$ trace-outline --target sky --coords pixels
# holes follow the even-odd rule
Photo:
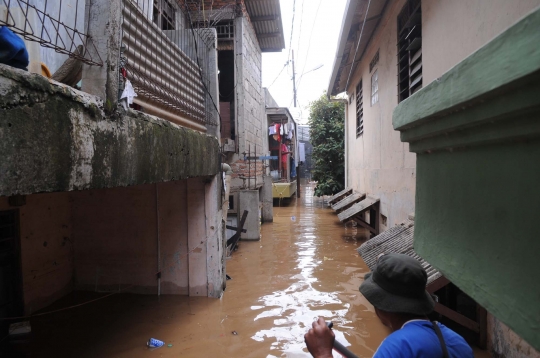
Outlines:
[[[270,93],[280,106],[290,108],[292,114],[303,123],[307,123],[309,116],[309,103],[319,98],[328,87],[339,38],[346,0],[280,0],[281,9],[286,48],[280,53],[262,53],[262,75],[263,87],[269,87]],[[293,109],[293,102],[292,63],[283,68],[288,59],[291,47],[294,51],[296,76],[297,80],[297,110]],[[319,67],[322,63],[321,68],[308,73],[312,69]],[[291,45],[291,29],[293,33]]]

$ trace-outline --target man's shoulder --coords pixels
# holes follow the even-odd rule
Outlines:
[[[391,334],[382,342],[375,355],[374,358],[399,357],[414,357],[433,356],[434,353],[438,354],[442,352],[439,340],[432,327],[432,323],[428,321],[414,321],[406,324],[403,328],[396,331]],[[452,356],[465,357],[472,357],[472,351],[463,338],[448,328],[440,325],[447,345]]]

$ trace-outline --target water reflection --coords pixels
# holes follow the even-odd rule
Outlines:
[[[341,224],[334,213],[321,198],[314,198],[312,186],[303,189],[303,198],[287,207],[274,208],[275,219],[273,224],[263,224],[261,242],[241,242],[239,248],[226,263],[228,273],[232,278],[223,297],[219,300],[200,297],[136,295],[122,294],[55,315],[38,317],[32,320],[32,330],[35,337],[30,348],[34,357],[64,356],[69,357],[257,357],[309,357],[302,338],[315,318],[321,316],[334,322],[334,329],[337,339],[360,357],[370,357],[388,332],[375,316],[373,309],[359,293],[358,288],[368,270],[356,251],[368,234],[361,228]],[[50,309],[69,306],[96,298],[99,294],[75,292],[61,300]],[[145,343],[151,336],[166,342],[168,346],[155,350],[147,350]],[[61,345],[50,345],[59,337],[63,337]]]
[[[368,233],[354,226],[340,224],[335,215],[320,198],[313,197],[313,187],[306,187],[303,193],[303,200],[288,207],[274,208],[275,221],[272,226],[268,225],[263,226],[263,236],[275,240],[288,242],[289,246],[287,251],[280,250],[280,264],[290,264],[290,273],[279,278],[287,283],[286,287],[261,296],[252,308],[255,313],[254,321],[267,319],[265,326],[250,337],[257,342],[271,341],[270,350],[275,352],[268,357],[286,356],[291,357],[310,356],[306,352],[303,336],[317,316],[321,316],[334,322],[336,338],[345,346],[349,346],[360,356],[371,356],[386,332],[377,320],[371,307],[357,291],[367,269],[354,250],[368,238]]]

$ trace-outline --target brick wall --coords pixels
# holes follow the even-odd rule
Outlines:
[[[264,170],[264,164],[260,161],[252,161],[250,166],[249,161],[239,160],[231,165],[233,171],[232,178],[236,178],[245,179],[251,178],[253,180],[257,176],[258,178],[262,177]],[[260,184],[259,180],[257,184]]]

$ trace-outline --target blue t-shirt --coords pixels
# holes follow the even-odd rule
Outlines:
[[[375,353],[374,358],[395,358],[399,357],[408,358],[443,358],[443,353],[442,348],[439,340],[431,322],[424,320],[414,320],[405,323],[402,328],[389,335],[381,344]],[[451,358],[473,358],[473,351],[463,338],[442,324],[438,323],[447,347],[448,353]]]

